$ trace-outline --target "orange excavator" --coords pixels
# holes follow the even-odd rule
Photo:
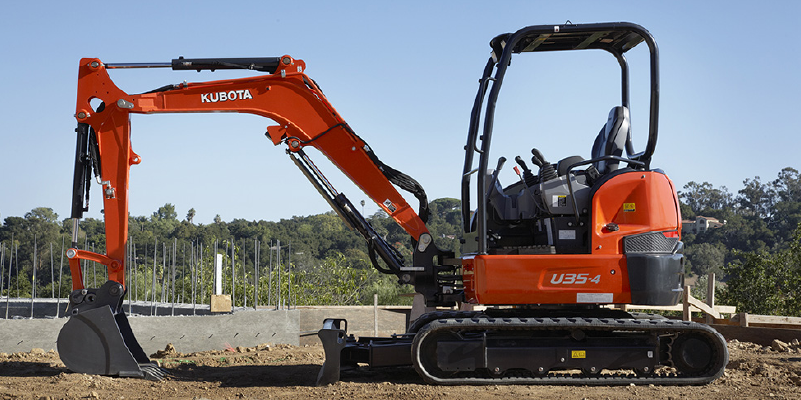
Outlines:
[[[397,276],[399,283],[410,284],[432,311],[413,319],[406,332],[387,337],[355,337],[347,334],[347,320],[326,318],[319,333],[327,357],[318,377],[319,385],[338,381],[341,369],[367,364],[373,367],[413,366],[426,382],[440,384],[704,384],[721,376],[729,356],[722,336],[706,325],[603,307],[610,304],[675,305],[682,296],[684,263],[679,203],[674,186],[663,171],[650,167],[657,140],[659,93],[658,49],[652,35],[639,25],[628,23],[532,25],[491,39],[491,55],[481,77],[469,124],[462,181],[463,244],[460,257],[437,248],[425,224],[428,213],[426,193],[417,181],[382,162],[331,105],[315,81],[305,74],[306,64],[287,55],[274,58],[173,59],[169,64],[115,64],[88,57],[80,61],[76,113],[78,125],[72,208],[74,223],[73,247],[67,251],[73,282],[69,319],[58,336],[58,352],[67,367],[77,372],[159,379],[162,373],[141,350],[123,311],[125,252],[128,229],[128,184],[130,167],[142,162],[131,146],[130,114],[190,112],[234,112],[256,114],[277,122],[265,133],[275,145],[284,145],[289,157],[349,226],[364,236],[374,268]],[[533,169],[518,155],[519,181],[503,187],[498,176],[507,159],[501,156],[491,169],[490,153],[496,104],[511,58],[530,53],[589,49],[606,50],[621,66],[621,101],[611,110],[586,159],[572,155],[552,164],[538,149],[531,149]],[[414,253],[408,262],[372,228],[345,195],[335,189],[304,151],[310,145],[320,151],[411,236]],[[249,69],[263,74],[245,78],[169,85],[141,94],[129,94],[118,88],[107,74],[110,69],[161,67],[185,70]],[[629,72],[625,53],[643,42],[650,51],[650,116],[645,150],[635,153],[630,126]],[[77,248],[78,221],[87,208],[92,173],[102,186],[107,253],[99,254]],[[107,266],[109,280],[99,288],[84,288],[80,260],[92,260]],[[396,188],[409,192],[420,201],[416,212],[404,199]],[[484,305],[474,311],[436,310],[458,305]]]

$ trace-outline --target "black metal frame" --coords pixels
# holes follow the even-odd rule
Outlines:
[[[629,137],[626,144],[627,153],[630,159],[642,164],[643,168],[648,169],[656,146],[659,104],[659,83],[658,48],[652,35],[640,25],[624,22],[610,23],[550,25],[529,26],[512,33],[499,35],[490,42],[493,52],[484,70],[471,114],[462,181],[462,202],[463,224],[465,232],[478,231],[478,254],[487,254],[487,203],[485,194],[488,187],[486,179],[496,103],[505,74],[514,53],[595,49],[605,50],[616,58],[621,68],[621,102],[623,106],[630,107],[628,63],[624,54],[642,42],[646,43],[650,51],[650,112],[648,140],[644,152],[635,154]],[[471,223],[470,186],[471,175],[477,172],[478,191],[475,225]],[[479,166],[473,169],[473,156],[479,153]],[[482,111],[484,115],[483,130],[480,126]]]

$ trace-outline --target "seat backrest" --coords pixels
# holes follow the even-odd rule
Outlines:
[[[622,156],[624,150],[628,139],[630,135],[630,123],[629,110],[623,106],[616,106],[610,111],[607,122],[597,136],[592,149],[591,158],[596,158],[609,155]],[[601,175],[617,170],[620,161],[610,160],[597,161],[593,164]]]

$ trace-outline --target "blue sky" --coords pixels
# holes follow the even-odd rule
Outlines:
[[[321,85],[331,103],[384,162],[418,179],[431,198],[458,197],[469,113],[492,36],[529,25],[621,21],[640,23],[654,35],[660,48],[662,97],[659,140],[653,166],[663,168],[680,188],[691,180],[739,190],[744,179],[759,176],[770,182],[783,167],[801,168],[801,122],[798,95],[801,91],[801,47],[796,29],[801,21],[801,2],[691,1],[652,2],[634,1],[452,1],[358,2],[190,1],[88,2],[7,2],[0,16],[0,113],[4,125],[0,138],[0,218],[20,216],[36,207],[51,207],[63,218],[69,217],[75,136],[74,112],[78,62],[81,57],[97,57],[106,62],[165,62],[178,57],[246,57],[291,55],[307,62],[307,73]],[[285,155],[282,147],[273,146],[262,134],[271,122],[257,116],[232,114],[136,115],[132,118],[133,148],[144,160],[131,170],[130,214],[147,216],[169,201],[183,218],[190,207],[197,211],[195,222],[210,223],[217,213],[227,222],[235,218],[274,220],[329,211],[326,204]],[[619,102],[617,65],[612,57],[598,51],[534,56],[516,58],[501,92],[492,156],[529,157],[529,148],[537,147],[552,161],[574,154],[588,157],[594,139],[609,110]],[[139,70],[111,72],[116,84],[131,94],[173,83],[243,77],[241,72],[221,71],[210,73]],[[647,91],[633,89],[632,121],[635,144],[644,144],[647,121]],[[367,198],[317,153],[314,159],[354,203]],[[630,57],[634,86],[648,78],[644,52],[637,48]],[[96,184],[89,216],[99,218],[103,202]],[[510,168],[500,177],[506,184],[516,179]],[[368,202],[367,215],[378,208]]]

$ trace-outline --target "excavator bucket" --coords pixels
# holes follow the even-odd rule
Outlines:
[[[125,314],[122,310],[121,301],[114,301],[122,298],[123,286],[116,282],[109,281],[98,289],[84,289],[74,291],[70,298],[70,316],[58,335],[57,346],[60,358],[69,369],[75,372],[100,375],[143,378],[153,380],[162,380],[166,374],[156,365],[151,362],[135,338]],[[113,307],[109,302],[120,305]]]

